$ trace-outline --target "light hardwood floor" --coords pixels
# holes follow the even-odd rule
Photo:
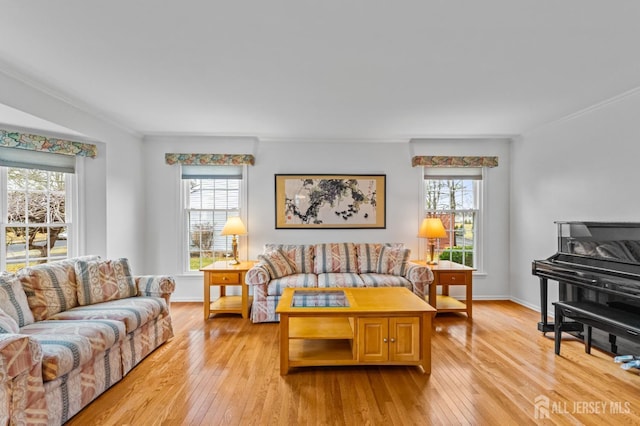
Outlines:
[[[202,318],[202,305],[197,303],[172,303],[175,337],[153,353],[117,384],[72,419],[68,425],[264,425],[338,425],[471,424],[475,425],[540,424],[640,424],[640,371],[628,372],[613,363],[611,355],[596,349],[588,356],[581,342],[570,336],[564,337],[561,357],[554,355],[552,333],[545,337],[535,328],[540,314],[511,302],[474,302],[474,318],[470,323],[464,315],[448,314],[436,317],[432,345],[432,375],[425,375],[413,367],[344,367],[296,369],[286,376],[279,375],[278,324],[254,324],[235,315],[220,315],[205,322]],[[536,403],[547,414],[548,419],[536,414]]]

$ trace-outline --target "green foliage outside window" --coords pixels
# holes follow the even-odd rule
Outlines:
[[[440,260],[448,260],[471,267],[473,267],[473,257],[472,246],[465,246],[464,248],[460,246],[455,246],[441,253],[439,257]],[[463,249],[467,250],[464,255],[464,263],[463,260]]]

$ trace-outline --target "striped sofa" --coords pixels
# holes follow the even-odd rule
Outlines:
[[[173,278],[166,276],[132,276],[127,259],[103,260],[96,256],[88,256],[43,264],[22,269],[15,274],[0,273],[0,424],[23,425],[32,424],[61,425],[111,386],[120,380],[150,353],[173,336],[169,306],[170,296],[176,286]]]
[[[401,244],[379,243],[348,243],[350,242],[294,245],[278,244],[266,244],[263,253],[258,256],[258,262],[247,272],[245,281],[253,290],[253,300],[251,318],[253,323],[279,321],[279,316],[275,310],[284,289],[288,287],[305,288],[360,287],[400,286],[408,288],[421,297],[425,297],[425,290],[433,280],[433,273],[428,267],[409,263],[410,251]]]

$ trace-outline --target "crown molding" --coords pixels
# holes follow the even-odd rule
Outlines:
[[[144,135],[123,124],[109,115],[90,105],[78,99],[57,90],[49,86],[40,80],[31,76],[12,65],[1,59],[0,60],[0,72],[7,77],[25,85],[43,94],[67,105],[75,109],[77,109],[99,121],[137,138],[142,138]],[[44,120],[48,120],[46,118],[38,117]]]

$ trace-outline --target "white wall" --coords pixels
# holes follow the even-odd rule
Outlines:
[[[640,177],[638,162],[640,155],[640,122],[638,113],[640,109],[640,93],[636,92],[583,113],[525,134],[512,144],[511,194],[511,267],[512,299],[538,310],[540,305],[538,278],[531,275],[531,261],[546,258],[557,252],[556,228],[553,221],[578,220],[603,221],[640,221],[640,199],[636,187]],[[549,302],[557,300],[557,285],[550,285]]]
[[[129,257],[134,273],[144,268],[144,201],[141,138],[89,113],[87,109],[76,107],[58,97],[50,94],[0,71],[0,103],[86,135],[88,139],[102,142],[98,160],[86,160],[87,179],[84,183],[84,191],[88,196],[86,206],[86,225],[91,241],[87,241],[85,245],[90,254],[98,254],[104,257]]]
[[[146,177],[147,227],[147,273],[167,273],[176,276],[177,288],[172,300],[202,300],[202,279],[200,274],[184,275],[180,264],[181,236],[180,228],[179,167],[165,165],[164,154],[168,152],[185,153],[202,153],[255,154],[257,164],[248,167],[248,236],[240,240],[242,257],[255,258],[268,242],[295,243],[337,242],[345,241],[364,242],[402,242],[412,250],[414,258],[423,257],[424,241],[416,237],[421,212],[420,195],[422,169],[411,167],[411,155],[425,155],[426,151],[438,150],[437,155],[499,155],[501,164],[489,177],[492,187],[487,198],[491,211],[496,211],[488,221],[487,229],[491,235],[487,240],[489,250],[499,253],[501,258],[486,264],[485,275],[479,277],[475,292],[479,297],[500,298],[508,297],[507,277],[508,273],[508,233],[508,196],[509,146],[506,140],[467,140],[449,144],[445,141],[392,142],[282,141],[258,141],[251,138],[195,137],[164,136],[144,138],[144,153]],[[274,175],[288,173],[331,174],[386,174],[386,229],[295,230],[291,229],[275,229]]]

